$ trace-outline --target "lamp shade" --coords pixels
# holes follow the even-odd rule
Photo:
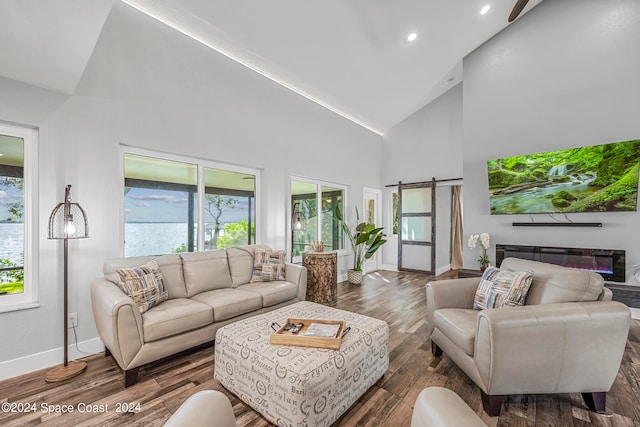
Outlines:
[[[48,235],[48,239],[70,239],[85,238],[89,237],[88,230],[88,220],[85,212],[79,204],[71,202],[71,192],[70,194],[71,185],[67,185],[65,192],[65,201],[57,205],[53,210],[49,218]]]
[[[304,231],[306,228],[306,218],[304,214],[298,210],[299,208],[299,204],[297,201],[294,205],[294,211],[292,215],[292,231]]]

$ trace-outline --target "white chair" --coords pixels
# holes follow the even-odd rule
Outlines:
[[[456,393],[449,389],[441,387],[428,387],[419,394],[415,404],[412,416],[411,427],[486,427],[486,425],[482,420]]]
[[[205,390],[196,393],[188,398],[169,419],[164,425],[164,427],[237,427],[232,407],[228,398],[221,392],[214,390]]]

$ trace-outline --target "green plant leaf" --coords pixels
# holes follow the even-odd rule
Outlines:
[[[367,234],[359,234],[356,239],[356,245],[360,245],[365,243],[368,241],[369,235]]]
[[[342,229],[349,240],[353,251],[354,257],[353,270],[360,271],[364,260],[371,258],[375,253],[386,242],[383,238],[387,236],[383,231],[384,227],[376,227],[373,223],[360,222],[359,217],[359,213],[356,206],[356,226],[352,232],[346,223],[338,205],[335,210],[335,218],[339,221]]]

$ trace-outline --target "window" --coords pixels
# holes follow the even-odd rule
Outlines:
[[[344,248],[343,233],[339,222],[335,217],[335,211],[338,207],[344,212],[345,187],[335,184],[326,183],[294,177],[291,181],[291,217],[298,212],[302,213],[304,222],[300,228],[292,224],[292,251],[293,257],[300,257],[303,251],[311,249],[311,243],[315,240],[323,241],[325,250],[339,250]]]
[[[255,175],[210,168],[204,168],[205,194],[204,200],[205,231],[204,250],[210,250],[221,249],[240,245],[255,244],[255,190],[254,185]]]
[[[391,194],[391,216],[390,214],[392,235],[397,236],[398,234],[398,192],[394,190]]]
[[[33,231],[37,223],[34,204],[37,199],[36,185],[37,177],[37,130],[0,124],[0,234],[2,238],[0,242],[0,311],[34,306],[37,299],[37,237]]]
[[[214,163],[195,159],[187,159],[136,150],[132,152],[124,152],[124,253],[126,257],[220,249],[232,246],[255,243],[256,203],[255,191],[258,170],[235,167],[222,167]]]
[[[196,228],[198,191],[197,180],[197,165],[175,161],[131,154],[125,154],[125,209],[124,213],[125,225],[125,257],[164,254],[175,252],[192,252],[197,246]]]

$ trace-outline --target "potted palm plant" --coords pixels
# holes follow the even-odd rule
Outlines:
[[[335,214],[336,218],[340,221],[341,226],[351,245],[354,255],[354,261],[353,268],[348,270],[348,282],[354,284],[361,284],[363,276],[362,267],[365,260],[371,258],[375,253],[387,240],[383,239],[387,236],[383,231],[383,227],[376,227],[373,223],[360,222],[359,213],[356,206],[356,219],[357,225],[352,233],[343,217],[339,207],[336,207]]]

